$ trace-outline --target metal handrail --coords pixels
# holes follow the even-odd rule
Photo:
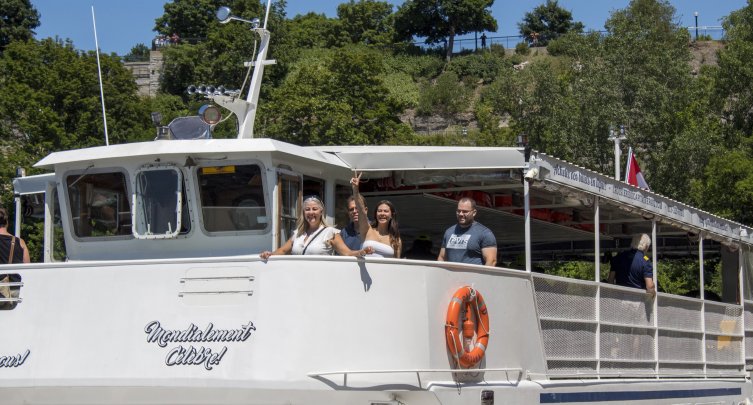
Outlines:
[[[0,282],[0,286],[17,287],[21,287],[25,284],[22,282]]]
[[[0,298],[0,303],[3,302],[16,302],[20,303],[24,300],[21,298]]]
[[[457,374],[457,373],[480,372],[489,372],[493,371],[498,372],[523,372],[523,368],[490,368],[486,369],[407,369],[385,370],[373,370],[345,371],[317,372],[308,373],[307,377],[317,377],[326,375],[369,374],[400,373],[432,373],[445,372]]]

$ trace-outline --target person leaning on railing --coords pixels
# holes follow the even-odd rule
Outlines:
[[[0,208],[0,264],[30,263],[30,258],[28,250],[23,239],[11,235],[7,230],[9,216],[4,208]]]
[[[655,298],[656,291],[653,279],[653,266],[646,254],[651,244],[651,238],[646,234],[641,234],[633,237],[630,248],[630,250],[624,251],[618,254],[612,259],[610,273],[607,282],[612,285],[615,281],[617,285],[641,289],[644,289]]]
[[[285,244],[273,252],[267,251],[260,254],[261,259],[268,260],[271,255],[332,255],[336,252],[343,256],[352,256],[363,257],[373,253],[373,249],[369,248],[354,251],[347,247],[341,238],[335,239],[336,234],[341,231],[328,225],[324,217],[325,208],[320,198],[316,196],[308,196],[303,201],[303,208],[299,214],[297,228]]]

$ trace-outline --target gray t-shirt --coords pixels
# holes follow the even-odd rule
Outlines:
[[[497,247],[496,238],[490,230],[478,222],[474,222],[470,227],[463,227],[458,224],[448,229],[445,233],[442,246],[446,251],[447,255],[449,261],[463,263],[483,265],[485,264],[482,253],[483,248]]]

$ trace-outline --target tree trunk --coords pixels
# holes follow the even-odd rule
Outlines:
[[[452,51],[454,43],[455,28],[455,24],[450,25],[448,45],[446,56],[446,62],[448,63],[451,61]]]

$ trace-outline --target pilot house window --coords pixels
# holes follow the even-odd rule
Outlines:
[[[235,166],[207,167],[199,168],[197,173],[201,202],[204,229],[208,232],[263,230],[267,227],[267,215],[265,204],[262,170],[256,165],[237,165]]]
[[[127,196],[126,175],[120,172],[109,172],[111,173],[77,174],[67,176],[66,181],[70,206],[73,232],[78,237],[101,237],[123,235],[131,235],[130,203]]]

